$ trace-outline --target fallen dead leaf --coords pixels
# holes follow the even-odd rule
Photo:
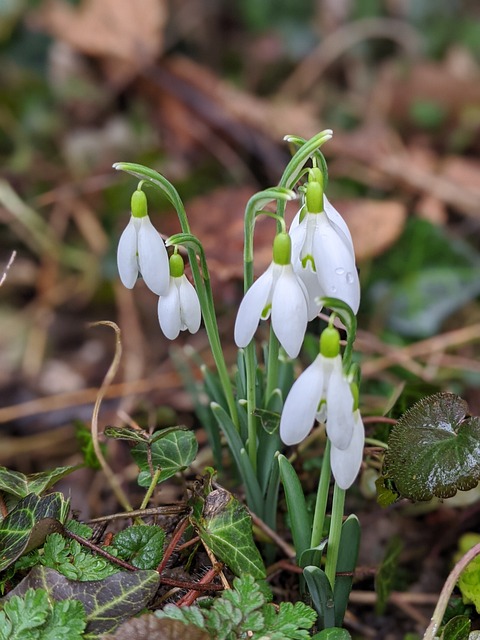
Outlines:
[[[392,245],[402,232],[407,216],[406,207],[401,203],[389,200],[384,201],[366,200],[344,200],[335,201],[334,205],[345,220],[351,232],[355,249],[356,261],[362,261],[376,256],[384,252],[388,247]]]
[[[163,45],[163,29],[167,15],[166,3],[162,0],[143,0],[139,3],[135,3],[130,0],[84,0],[79,8],[75,8],[64,0],[49,0],[42,7],[35,19],[36,24],[56,37],[82,53],[104,59],[108,67],[108,76],[115,82],[124,81],[153,62],[160,53]]]

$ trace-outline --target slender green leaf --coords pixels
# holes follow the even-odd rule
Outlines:
[[[311,518],[308,512],[301,484],[297,475],[293,467],[285,456],[281,454],[278,457],[280,476],[284,488],[292,535],[296,553],[298,560],[302,554],[310,545],[311,525],[312,527]]]
[[[341,626],[344,618],[353,581],[353,576],[357,563],[360,544],[360,525],[357,517],[352,514],[345,521],[342,526],[337,563],[336,572],[344,575],[336,575],[334,589],[335,613],[335,621],[337,626]]]
[[[392,590],[394,580],[396,575],[398,564],[398,560],[401,552],[404,546],[400,537],[396,536],[389,541],[381,564],[377,572],[375,579],[375,590],[377,594],[376,611],[377,615],[382,615],[384,614],[388,598]]]
[[[308,566],[304,568],[303,573],[315,609],[319,617],[319,626],[326,628],[335,627],[335,609],[334,598],[330,583],[324,571],[315,566]]]
[[[244,454],[245,447],[230,417],[224,409],[218,403],[211,403],[211,407],[218,424],[225,436],[230,450],[233,456],[244,484],[247,497],[247,503],[254,513],[260,516],[262,515],[262,498],[259,485],[248,456]]]

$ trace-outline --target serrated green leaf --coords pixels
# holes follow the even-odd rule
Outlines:
[[[415,501],[429,500],[434,496],[441,498],[451,497],[459,490],[467,490],[475,487],[480,479],[480,417],[465,417],[468,409],[467,404],[455,394],[439,393],[423,399],[406,412],[392,429],[388,442],[389,448],[386,454],[384,474],[393,481],[400,495]]]
[[[0,640],[57,640],[62,637],[71,640],[81,640],[83,631],[86,625],[85,612],[82,604],[76,600],[50,603],[47,592],[43,589],[28,589],[23,597],[16,595],[5,602],[3,610],[0,614]]]
[[[50,600],[62,601],[67,600],[79,600],[85,608],[87,625],[84,636],[85,640],[91,640],[105,633],[111,633],[124,621],[142,610],[154,595],[159,585],[160,580],[158,572],[140,570],[133,572],[120,571],[102,580],[83,582],[72,581],[52,569],[36,566],[25,579],[2,600],[4,603],[16,595],[22,596],[30,589],[44,589],[48,592]]]
[[[471,628],[471,622],[469,618],[465,616],[456,616],[448,621],[444,628],[441,636],[441,640],[468,640]]]
[[[113,564],[108,560],[92,552],[81,545],[78,541],[64,537],[57,532],[48,536],[44,544],[43,554],[40,558],[40,563],[45,566],[55,570],[71,580],[86,581],[101,580],[119,571],[119,567]]]
[[[84,465],[89,468],[96,470],[102,469],[95,451],[92,434],[90,426],[87,426],[83,421],[78,420],[74,422],[75,430],[75,436],[79,445],[83,458]],[[103,454],[106,454],[106,443],[101,443],[100,447]]]
[[[236,575],[250,574],[256,578],[265,578],[265,569],[260,554],[253,541],[251,519],[245,507],[229,492],[220,488],[211,492],[205,499],[202,517],[197,519],[192,518],[201,538],[211,549],[216,557],[226,564]]]
[[[9,495],[13,495],[19,498],[23,498],[30,494],[35,494],[39,495],[65,476],[80,468],[80,465],[73,466],[59,467],[52,470],[28,475],[0,466],[0,490]]]
[[[41,498],[32,493],[19,501],[17,505],[0,524],[0,547],[1,551],[0,562],[0,571],[2,571],[15,561],[23,554],[41,545],[49,534],[64,528],[59,519],[63,518],[65,502],[63,496],[59,493],[53,493]]]
[[[116,550],[120,558],[127,560],[136,567],[140,569],[154,569],[159,565],[163,557],[163,550],[165,538],[165,532],[159,527],[155,525],[133,525],[116,534],[114,539],[113,546]]]
[[[290,602],[283,602],[279,604],[278,614],[273,606],[268,606],[263,608],[264,618],[264,626],[263,633],[268,635],[269,638],[290,638],[300,640],[310,638],[309,630],[313,625],[317,619],[317,615],[313,609],[302,602],[297,602],[294,604]]]
[[[153,468],[162,470],[157,483],[162,482],[179,472],[187,468],[194,460],[198,450],[198,444],[193,432],[176,429],[155,442],[151,443],[151,453]],[[139,475],[139,483],[141,486],[148,487],[151,481],[150,471],[148,463],[148,445],[145,443],[138,443],[131,451],[132,456],[143,473]]]
[[[389,541],[381,564],[375,578],[375,590],[377,594],[377,600],[375,608],[377,615],[383,615],[386,607],[387,601],[392,589],[397,570],[399,556],[404,546],[402,541],[397,535]]]

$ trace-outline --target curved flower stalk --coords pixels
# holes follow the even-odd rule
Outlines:
[[[320,341],[320,352],[316,359],[299,377],[293,385],[286,399],[280,422],[280,436],[283,442],[288,445],[298,444],[307,437],[316,420],[326,421],[327,434],[331,444],[331,461],[332,471],[337,483],[341,489],[347,489],[354,481],[360,468],[363,454],[364,430],[360,414],[356,406],[356,400],[349,381],[343,373],[341,357],[339,351],[339,332],[332,327],[328,327],[322,334]]]
[[[158,303],[158,316],[161,329],[168,339],[173,340],[177,338],[180,332],[187,329],[193,334],[198,331],[201,321],[201,311],[199,299],[196,290],[187,279],[184,273],[184,263],[182,258],[177,252],[170,257],[170,274],[168,290],[166,295],[160,297]]]
[[[360,287],[355,262],[354,248],[350,232],[344,220],[327,199],[323,192],[323,180],[321,170],[315,167],[309,171],[309,180],[306,185],[305,203],[293,220],[289,232],[292,239],[292,263],[295,271],[305,284],[309,297],[309,321],[319,313],[321,306],[318,300],[323,297],[333,297],[341,300],[349,305],[355,314],[358,310],[360,299]]]
[[[235,325],[234,336],[237,346],[241,348],[246,347],[251,341],[261,319],[266,320],[271,314],[272,322],[272,328],[280,343],[290,357],[295,358],[298,354],[302,345],[308,321],[307,298],[307,292],[305,286],[295,273],[290,262],[291,252],[291,241],[288,233],[282,232],[275,237],[273,252],[273,261],[265,272],[254,283],[247,291],[239,307]]]
[[[117,253],[117,262],[120,278],[125,287],[131,289],[135,284],[140,272],[148,288],[158,295],[166,294],[169,286],[169,277],[168,256],[166,248],[162,238],[151,222],[147,212],[147,201],[144,192],[139,188],[132,194],[131,207],[132,214],[128,224],[120,238]]]

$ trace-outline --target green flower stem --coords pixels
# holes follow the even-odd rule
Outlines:
[[[279,351],[279,342],[272,328],[270,326],[269,342],[268,355],[267,372],[266,389],[265,393],[266,405],[267,405],[273,392],[278,386]]]
[[[306,163],[313,154],[326,142],[332,138],[332,130],[324,130],[307,141],[297,137],[291,136],[286,136],[285,139],[293,143],[302,145],[292,158],[285,169],[280,181],[280,186],[287,188],[292,188],[298,180]]]
[[[332,589],[334,589],[337,563],[341,533],[344,510],[345,490],[339,488],[335,482],[334,489],[330,529],[329,533],[326,560],[325,572],[330,582]]]
[[[192,274],[202,310],[206,330],[219,376],[226,398],[232,420],[238,429],[239,424],[237,408],[234,397],[233,389],[224,357],[217,325],[209,276],[205,264],[203,279],[196,258],[195,248],[187,247]],[[190,234],[190,227],[183,203],[177,191],[169,181],[156,171],[138,164],[128,163],[117,163],[113,165],[115,169],[124,171],[156,187],[164,193],[177,212],[183,234]]]
[[[331,447],[330,441],[327,437],[317,493],[316,503],[315,507],[310,546],[313,548],[318,546],[322,540],[322,536],[325,520],[328,498],[331,475],[330,453]]]
[[[161,474],[161,470],[159,467],[155,472],[142,502],[140,506],[140,510],[146,509],[154,490],[158,482],[158,480]]]
[[[217,368],[218,373],[225,395],[231,418],[238,430],[239,424],[237,406],[234,398],[233,389],[228,371],[223,355],[222,345],[219,337],[209,271],[203,247],[200,241],[190,233],[182,233],[171,236],[166,245],[172,245],[183,244],[187,249],[201,307],[205,326],[211,349]],[[196,257],[197,253],[200,259],[200,269]],[[193,266],[199,274],[196,279]]]
[[[256,194],[250,199],[246,206],[244,226],[244,293],[248,290],[253,283],[254,276],[253,261],[253,243],[255,222],[258,214],[262,212],[263,207],[273,200],[286,201],[295,197],[293,192],[285,189],[271,188]],[[253,340],[245,349],[247,400],[248,455],[255,473],[257,469],[257,419],[254,414],[256,406],[256,369],[255,346]],[[269,212],[264,212],[268,215],[275,217],[278,225],[284,224],[282,220],[278,220],[278,216]]]

